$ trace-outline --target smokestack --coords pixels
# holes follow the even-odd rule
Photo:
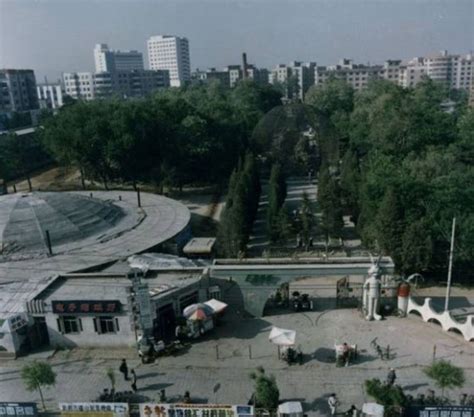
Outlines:
[[[243,79],[247,79],[247,57],[245,51],[242,55],[243,65],[243,73],[242,77]]]

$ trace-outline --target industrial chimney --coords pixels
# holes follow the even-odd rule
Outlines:
[[[247,79],[247,57],[245,51],[242,55],[243,65],[242,77],[243,79]]]

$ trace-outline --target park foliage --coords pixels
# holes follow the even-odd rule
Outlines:
[[[466,282],[472,277],[474,253],[474,186],[474,109],[468,107],[463,94],[454,95],[435,82],[426,79],[414,88],[405,89],[387,81],[372,81],[366,90],[355,92],[345,82],[333,80],[322,86],[311,87],[305,102],[327,118],[338,139],[342,158],[328,164],[330,172],[339,188],[333,183],[331,193],[339,194],[344,212],[352,216],[365,247],[392,256],[398,272],[408,274],[416,272],[445,275],[447,266],[451,223],[455,215],[457,223],[454,270],[455,275]],[[456,98],[454,112],[446,113],[440,105],[448,98]],[[339,213],[336,221],[326,222],[336,236],[340,230]],[[328,183],[328,172],[323,161],[320,182]],[[331,202],[334,195],[329,199],[322,192],[322,203]]]

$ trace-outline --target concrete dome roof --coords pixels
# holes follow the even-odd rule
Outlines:
[[[46,231],[48,231],[54,245],[61,245],[73,242],[77,242],[91,236],[100,234],[111,228],[124,217],[125,213],[120,207],[106,201],[77,194],[56,192],[34,192],[13,194],[2,197],[0,212],[0,241],[4,249],[10,252],[47,252]]]

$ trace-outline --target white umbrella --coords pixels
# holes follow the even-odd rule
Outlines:
[[[273,327],[271,331],[269,336],[269,340],[273,343],[280,346],[294,346],[296,337],[296,332],[293,330],[282,329],[277,327]]]
[[[213,309],[215,313],[219,313],[226,309],[228,305],[225,303],[215,299],[210,299],[212,300],[209,300],[204,303]]]

